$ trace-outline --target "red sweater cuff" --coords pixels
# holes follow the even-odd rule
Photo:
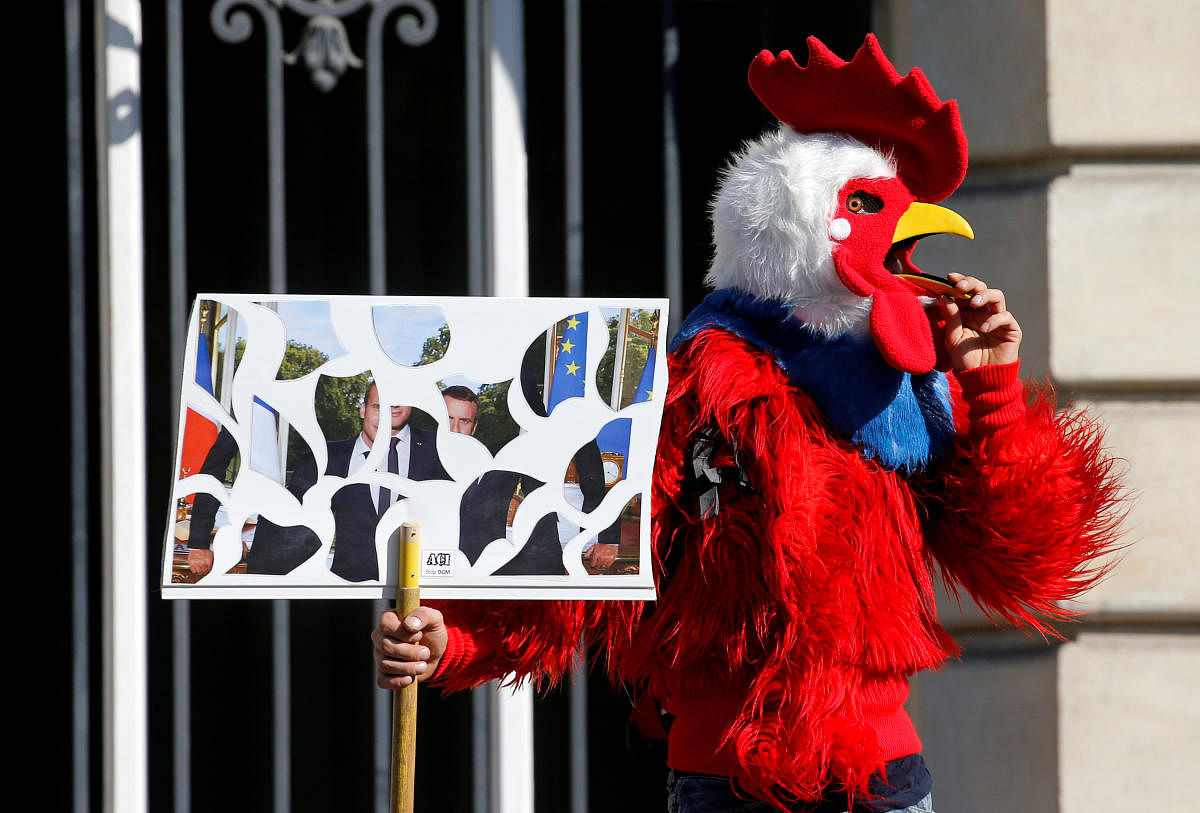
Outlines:
[[[453,676],[454,672],[475,660],[479,652],[480,648],[471,632],[447,622],[445,625],[448,637],[446,649],[439,663],[434,677],[435,681],[445,679]]]
[[[988,365],[957,372],[956,377],[961,385],[964,399],[968,406],[968,414],[971,431],[977,434],[991,434],[1018,421],[1025,413],[1024,391],[1019,376],[1019,360],[1005,365]]]

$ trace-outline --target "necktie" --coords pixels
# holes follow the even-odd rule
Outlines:
[[[397,450],[398,438],[392,437],[390,443],[388,458],[388,471],[394,474],[398,474],[398,454]],[[377,506],[379,515],[383,515],[391,503],[391,491],[380,486]]]

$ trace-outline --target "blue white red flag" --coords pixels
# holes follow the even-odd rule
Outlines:
[[[253,402],[252,421],[252,439],[250,459],[250,468],[278,482],[282,482],[279,445],[279,437],[276,418],[276,411],[256,395]]]
[[[218,424],[206,415],[189,406],[187,412],[180,466],[180,476],[184,477],[199,472],[207,455],[218,435]],[[198,339],[196,355],[195,382],[210,394],[214,394],[212,379],[212,367],[206,334],[202,331]],[[194,495],[188,495],[187,500],[191,504]]]

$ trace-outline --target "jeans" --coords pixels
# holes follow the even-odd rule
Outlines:
[[[668,782],[668,813],[777,813],[777,809],[766,802],[743,794],[740,798],[732,787],[728,777],[691,774],[678,775],[672,770]],[[889,813],[933,813],[931,796],[927,796],[913,806],[895,809]]]

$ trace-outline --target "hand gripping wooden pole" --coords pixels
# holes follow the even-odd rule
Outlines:
[[[393,702],[391,796],[391,812],[396,813],[413,813],[418,686],[416,680],[394,693]],[[419,527],[417,523],[406,522],[400,527],[396,609],[401,622],[419,606],[419,568],[420,556]]]

